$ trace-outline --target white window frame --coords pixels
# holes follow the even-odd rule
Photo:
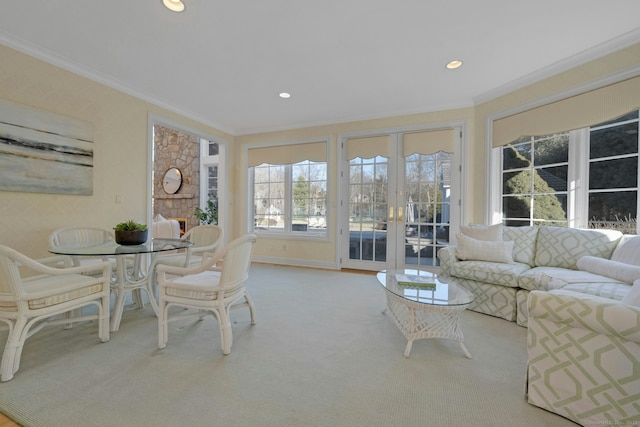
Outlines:
[[[243,167],[246,171],[246,181],[245,185],[247,197],[246,202],[246,218],[245,229],[249,232],[263,237],[321,241],[329,241],[332,230],[332,226],[330,220],[330,210],[331,190],[333,183],[333,178],[331,174],[330,154],[330,145],[328,137],[314,137],[316,138],[299,139],[281,142],[275,142],[252,144],[244,146]],[[248,151],[253,148],[258,148],[274,146],[293,145],[297,145],[307,143],[317,143],[319,142],[325,143],[327,151],[326,162],[326,201],[325,224],[324,232],[293,231],[291,226],[292,218],[293,195],[292,193],[293,179],[292,174],[293,164],[284,164],[285,170],[285,194],[284,198],[285,204],[284,211],[280,213],[285,216],[288,227],[281,231],[254,230],[254,190],[255,186],[254,179],[254,168],[248,165]]]
[[[567,193],[567,215],[568,227],[575,228],[589,228],[588,214],[589,210],[589,166],[590,162],[589,149],[589,141],[591,128],[583,128],[569,132],[568,182]],[[489,192],[491,191],[489,209],[487,216],[493,224],[503,222],[502,210],[503,166],[503,147],[491,148],[489,176],[490,182]],[[636,219],[640,218],[640,145],[639,143],[638,166],[638,186],[634,189],[637,194],[637,202]],[[612,156],[615,158],[620,156]]]

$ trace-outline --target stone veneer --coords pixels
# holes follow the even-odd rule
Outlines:
[[[154,133],[153,216],[159,214],[166,218],[186,218],[186,226],[187,230],[199,224],[194,212],[199,200],[200,146],[198,138],[192,135],[158,125],[154,125]],[[179,191],[172,195],[167,194],[162,187],[162,180],[166,170],[176,166],[182,173],[183,181]]]

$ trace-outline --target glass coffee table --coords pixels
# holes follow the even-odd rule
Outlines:
[[[417,270],[407,269],[403,270],[384,270],[377,273],[377,279],[385,290],[387,301],[387,306],[382,313],[389,311],[394,322],[408,341],[404,353],[404,357],[409,357],[413,342],[418,339],[441,338],[456,340],[467,358],[472,358],[463,342],[463,335],[460,325],[460,315],[474,299],[473,294],[448,277],[441,277],[429,272]]]

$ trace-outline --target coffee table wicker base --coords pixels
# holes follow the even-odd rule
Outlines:
[[[464,338],[459,323],[461,313],[465,310],[468,304],[443,306],[435,305],[427,305],[401,298],[390,292],[386,292],[388,309],[394,322],[408,341],[404,353],[404,357],[409,357],[413,342],[418,339],[437,338],[442,338],[456,340],[467,358],[473,358],[463,343]],[[382,312],[386,313],[387,309]]]

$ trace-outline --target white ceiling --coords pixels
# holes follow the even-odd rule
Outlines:
[[[483,0],[184,0],[187,10],[180,14],[167,11],[160,0],[108,1],[104,0],[16,0],[4,3],[0,12],[0,42],[234,135],[423,112],[470,106],[531,82],[640,41],[640,0]],[[454,58],[464,60],[464,67],[450,72],[444,65]],[[282,90],[293,93],[288,101],[277,97]]]

